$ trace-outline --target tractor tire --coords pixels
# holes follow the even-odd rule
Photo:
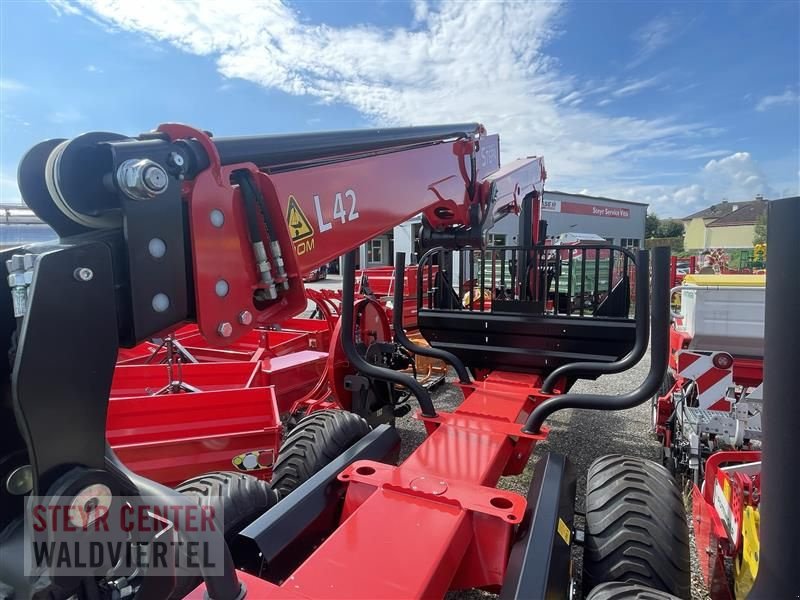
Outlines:
[[[641,585],[622,582],[609,582],[598,586],[591,591],[585,600],[680,600],[676,596]]]
[[[661,465],[641,458],[618,455],[609,455],[598,459],[590,466],[587,477],[586,524],[583,565],[583,584],[585,593],[603,583],[616,582],[638,584],[682,598],[690,598],[690,558],[689,535],[681,489],[671,474]]]
[[[352,412],[341,410],[322,410],[303,417],[291,431],[281,446],[273,472],[271,486],[281,499],[285,497],[368,433],[371,429],[365,420]]]
[[[175,489],[183,494],[192,498],[200,505],[214,506],[215,513],[223,515],[225,541],[230,541],[236,534],[277,503],[277,496],[268,483],[246,474],[234,472],[214,472],[198,476],[181,483]],[[176,573],[175,587],[170,597],[172,599],[182,598],[198,586],[202,578],[197,570],[179,569]]]

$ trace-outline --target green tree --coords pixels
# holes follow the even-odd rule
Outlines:
[[[673,238],[682,236],[685,228],[681,222],[673,220],[661,220],[656,232],[656,237],[663,238]]]
[[[767,213],[765,210],[758,218],[755,225],[754,229],[754,233],[753,244],[755,245],[759,244],[766,243],[767,237]]]
[[[657,232],[660,224],[660,220],[655,213],[649,213],[646,215],[645,232],[645,238],[648,239],[652,238],[657,237]]]

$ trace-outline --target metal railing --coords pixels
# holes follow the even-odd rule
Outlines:
[[[489,247],[483,250],[469,248],[451,251],[439,248],[430,250],[419,260],[417,302],[419,309],[439,309],[478,312],[519,312],[571,317],[600,316],[614,316],[627,317],[635,291],[636,256],[633,251],[619,246],[582,244],[569,246]],[[616,306],[611,313],[603,310],[603,305],[611,302],[612,296]]]

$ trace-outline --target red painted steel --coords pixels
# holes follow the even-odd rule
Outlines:
[[[191,393],[119,397],[112,397],[109,402],[107,422],[107,439],[121,460],[131,469],[139,474],[164,484],[173,486],[201,472],[236,470],[233,459],[242,453],[263,450],[273,459],[250,473],[268,480],[271,475],[271,467],[281,436],[281,429],[274,389],[270,387],[239,388]]]
[[[293,245],[300,269],[305,273],[318,265],[332,261],[344,252],[359,245],[417,214],[424,211],[436,226],[468,224],[468,207],[473,200],[468,193],[469,180],[463,165],[464,155],[474,152],[474,141],[456,141],[300,170],[269,175],[274,192],[270,196],[270,203],[281,208],[284,224],[288,218],[291,197],[314,232],[309,237],[299,236]],[[440,208],[450,211],[452,218],[442,220]]]
[[[524,496],[494,488],[512,457],[522,451],[526,462],[534,443],[545,438],[546,434],[522,435],[520,424],[540,394],[537,389],[542,380],[536,375],[494,372],[484,381],[472,386],[462,386],[466,399],[454,412],[423,419],[430,435],[399,467],[368,461],[355,462],[338,476],[348,486],[339,526],[280,586],[244,579],[259,598],[305,597],[322,598],[417,598],[440,597],[450,590],[478,587],[496,592],[503,581],[513,533],[527,505]]]
[[[719,552],[720,540],[726,536],[725,530],[712,504],[708,504],[697,486],[693,484],[692,495],[692,518],[699,565],[704,582],[713,600],[734,600],[727,582],[724,560],[724,556]]]
[[[713,600],[731,600],[733,595],[725,568],[726,558],[736,557],[740,549],[743,513],[745,506],[758,506],[760,498],[760,473],[750,476],[737,472],[726,472],[721,469],[726,465],[759,462],[761,458],[761,451],[721,451],[711,455],[707,460],[702,490],[695,485],[692,492],[692,517],[699,562],[704,581]],[[716,505],[714,495],[716,486],[723,490],[728,488],[730,516],[733,520],[736,535],[732,538]]]
[[[140,474],[170,484],[205,471],[239,469],[243,453],[259,452],[258,476],[267,477],[281,437],[280,413],[302,408],[308,412],[324,406],[347,408],[351,394],[342,387],[345,376],[353,372],[340,347],[340,296],[323,293],[310,294],[323,318],[311,325],[296,316],[307,308],[301,275],[422,211],[434,228],[474,225],[474,213],[484,225],[519,209],[524,196],[541,197],[545,172],[541,158],[521,159],[499,168],[499,137],[489,136],[410,148],[301,169],[265,173],[248,163],[223,167],[207,134],[181,125],[164,125],[159,130],[171,138],[194,138],[206,149],[211,165],[182,187],[191,230],[197,325],[180,328],[163,348],[151,342],[120,353],[108,415],[108,439],[123,461]],[[523,435],[521,425],[541,396],[539,376],[493,372],[475,384],[461,386],[466,400],[452,413],[422,419],[429,436],[400,467],[360,461],[339,474],[347,487],[340,524],[279,587],[241,573],[251,597],[406,598],[441,596],[451,589],[474,587],[497,591],[504,577],[512,537],[527,505],[524,496],[494,488],[502,475],[521,471],[536,443],[547,435]],[[254,293],[263,287],[255,262],[239,188],[230,183],[233,171],[248,170],[264,198],[277,239],[269,240],[266,226],[260,236],[281,246],[287,277],[282,281],[272,260],[280,297],[275,302],[254,302]],[[355,340],[366,344],[390,339],[389,319],[378,302],[363,298],[356,301]],[[255,327],[283,322],[279,332]],[[210,218],[213,211],[221,211],[224,223]],[[417,280],[412,274],[407,284],[412,291]]]
[[[393,300],[395,282],[394,277],[394,267],[378,266],[356,271],[356,290],[362,281],[362,276],[366,276],[369,289],[384,307],[391,323],[395,306],[390,307],[386,304]],[[404,281],[403,326],[407,329],[413,329],[417,327],[417,265],[410,265],[405,268]],[[423,277],[423,297],[428,291],[428,279]],[[435,267],[433,273],[437,272]]]

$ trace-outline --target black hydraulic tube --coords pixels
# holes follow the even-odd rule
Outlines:
[[[406,387],[415,395],[422,411],[423,416],[430,417],[435,417],[436,413],[429,393],[414,377],[369,363],[358,353],[353,339],[354,323],[355,282],[355,250],[344,254],[342,280],[341,339],[342,347],[351,365],[365,375]]]
[[[670,252],[668,247],[653,248],[653,261],[651,299],[651,360],[649,372],[643,383],[633,391],[617,396],[590,394],[566,394],[552,397],[535,408],[529,416],[523,428],[524,433],[539,433],[544,420],[554,412],[568,408],[608,410],[622,410],[634,407],[646,401],[656,393],[662,383],[669,356],[669,260]],[[646,290],[637,290],[637,294],[646,293]]]
[[[394,276],[395,284],[393,296],[393,326],[395,340],[407,350],[413,353],[438,359],[450,364],[455,370],[461,383],[467,384],[471,381],[465,366],[459,358],[447,351],[426,346],[417,345],[408,338],[403,328],[402,317],[403,317],[405,265],[405,253],[397,252],[395,258],[395,267]]]
[[[645,250],[639,250],[637,254],[635,288],[636,292],[635,311],[635,339],[634,346],[628,354],[616,361],[606,363],[596,362],[578,362],[563,365],[552,372],[545,378],[541,388],[542,393],[550,394],[559,378],[576,371],[583,373],[601,375],[621,372],[630,368],[637,364],[645,354],[649,340],[649,302],[648,293],[649,265],[649,253]]]
[[[108,444],[106,444],[105,459],[106,469],[128,479],[138,490],[140,495],[161,498],[166,505],[173,505],[178,504],[189,509],[196,507],[195,501],[175,490],[143,477],[128,469],[119,459]],[[223,541],[223,574],[213,576],[203,573],[203,579],[206,585],[207,593],[206,597],[212,600],[239,600],[245,597],[245,587],[239,581],[230,551],[227,544]],[[190,538],[197,538],[198,533],[188,532],[185,527],[181,534]],[[200,570],[202,574],[204,561],[200,561]],[[190,541],[203,541],[198,539]]]
[[[398,148],[411,145],[431,143],[474,136],[483,130],[479,123],[459,123],[453,124],[411,127],[333,131],[296,134],[284,134],[212,138],[220,156],[223,165],[251,162],[262,168],[277,165],[315,160],[337,156]]]
[[[765,347],[763,389],[765,398],[762,417],[763,442],[761,475],[760,536],[760,553],[757,577],[748,599],[800,598],[800,579],[798,575],[797,541],[800,537],[800,522],[797,512],[800,489],[800,471],[796,465],[798,431],[800,427],[800,405],[797,401],[797,341],[800,336],[800,313],[797,309],[800,292],[800,280],[797,276],[796,252],[798,229],[800,222],[800,196],[769,202],[768,212],[767,255],[768,274],[765,305]]]

